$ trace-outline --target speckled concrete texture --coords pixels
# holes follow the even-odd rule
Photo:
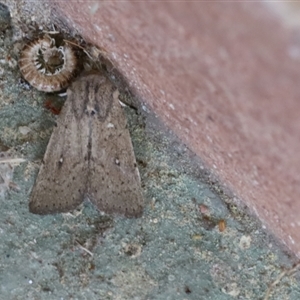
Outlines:
[[[283,25],[279,18],[269,6],[255,2],[221,3],[193,2],[188,4],[181,2],[150,2],[89,2],[86,6],[79,1],[53,3],[55,4],[55,15],[59,16],[80,32],[86,40],[99,46],[105,54],[124,75],[132,89],[159,117],[171,129],[201,158],[228,190],[248,205],[264,223],[296,253],[300,255],[300,203],[298,199],[300,195],[300,162],[298,133],[300,129],[299,112],[300,91],[298,85],[300,74],[299,55],[294,56],[300,44],[295,43],[296,33]]]
[[[47,2],[3,1],[8,7],[11,15],[11,27],[7,27],[0,35],[0,206],[0,299],[57,299],[61,300],[78,299],[98,300],[103,299],[131,300],[174,299],[264,299],[287,299],[296,300],[300,298],[299,261],[266,230],[265,226],[229,191],[225,190],[208,167],[207,162],[189,149],[151,109],[151,102],[138,102],[143,99],[138,91],[138,82],[134,85],[113,62],[110,57],[102,60],[101,67],[120,90],[121,98],[133,106],[124,108],[142,180],[142,186],[146,204],[143,216],[137,219],[129,219],[101,214],[87,201],[75,211],[65,214],[42,216],[30,214],[28,210],[28,198],[56,119],[46,103],[62,103],[65,98],[36,91],[22,79],[16,62],[24,39],[42,31],[66,29],[64,20],[57,21],[58,13],[53,13]],[[101,48],[99,52],[114,55],[107,49]],[[70,35],[79,28],[70,27]],[[129,59],[131,52],[125,52]]]

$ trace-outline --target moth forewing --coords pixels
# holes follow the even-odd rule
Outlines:
[[[92,142],[90,168],[91,175],[90,178],[89,195],[92,201],[99,209],[109,213],[117,213],[129,216],[141,216],[143,205],[143,200],[139,175],[129,132],[127,128],[127,122],[121,107],[117,98],[113,96],[114,89],[110,82],[106,81],[102,86],[101,95],[99,92],[99,99],[98,104],[101,98],[104,107],[110,107],[104,120],[95,116],[92,131]],[[103,94],[107,96],[102,97]]]
[[[54,129],[48,144],[46,152],[34,186],[30,198],[29,208],[32,213],[43,214],[47,214],[65,212],[75,209],[83,200],[84,194],[86,193],[88,168],[88,162],[85,158],[88,152],[86,146],[88,139],[88,132],[86,127],[84,118],[78,122],[72,103],[72,98],[68,97],[64,106],[57,120],[57,125]]]

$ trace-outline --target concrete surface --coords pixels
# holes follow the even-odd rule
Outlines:
[[[213,129],[211,138],[216,139],[208,155],[199,156],[192,151],[171,131],[167,120],[177,120],[173,128],[179,134],[178,128],[189,123],[179,123],[188,112],[198,111],[193,104],[193,86],[205,79],[206,75],[197,78],[192,67],[189,78],[185,69],[170,69],[175,74],[164,78],[165,68],[155,69],[156,62],[153,56],[142,64],[145,49],[134,59],[130,42],[122,51],[122,65],[118,59],[114,60],[107,43],[100,52],[111,55],[106,62],[113,61],[114,65],[105,70],[120,88],[123,98],[138,108],[125,108],[143,184],[146,206],[142,219],[128,219],[102,215],[87,202],[72,213],[42,217],[28,213],[28,197],[55,121],[55,116],[43,106],[50,99],[61,102],[59,97],[38,92],[22,81],[16,62],[24,37],[34,36],[33,29],[39,28],[47,30],[58,16],[57,12],[53,15],[47,3],[23,1],[3,1],[9,7],[12,18],[12,28],[4,31],[0,37],[1,53],[0,64],[0,149],[2,153],[0,160],[0,200],[1,204],[0,217],[0,289],[1,299],[222,299],[300,299],[298,259],[275,238],[267,232],[265,227],[232,192],[216,179],[217,170],[222,176],[224,168],[217,166],[212,175],[207,158],[217,158],[216,151],[224,151],[217,142],[222,139],[224,128],[232,127],[238,130],[232,141],[239,140],[242,130],[238,125],[234,126],[236,119],[233,110],[235,96],[229,98],[231,91],[226,84],[238,85],[232,77],[218,83],[228,92],[226,106],[222,106],[221,92],[215,91],[214,100],[225,110],[216,111],[209,106],[199,115],[206,114],[208,126],[193,126],[185,133],[186,139],[196,133],[202,136],[201,130]],[[117,13],[129,4],[101,2],[101,11],[107,17],[98,21],[107,24],[101,32],[108,30],[109,17],[117,22],[122,20],[111,14]],[[192,99],[188,105],[179,106],[181,102],[172,97],[172,92],[185,94],[184,99]],[[244,164],[251,161],[245,156],[243,161],[231,159],[237,173]],[[172,17],[164,10],[167,4],[160,4],[163,20],[173,21]],[[233,116],[222,128],[218,127],[222,114]],[[174,55],[183,60],[186,53],[174,48]],[[191,34],[188,41],[197,48],[198,42]],[[158,79],[167,80],[169,85],[161,87]],[[130,70],[135,72],[138,81],[128,76]],[[248,189],[244,190],[256,194],[260,187]],[[172,14],[184,7],[175,4]],[[181,71],[185,84],[177,82]],[[143,8],[142,4],[135,3],[136,12]],[[162,29],[167,28],[165,24],[154,23]],[[174,35],[186,30],[183,25]],[[206,16],[207,23],[216,12]],[[119,33],[114,30],[115,38],[120,41]],[[63,21],[56,29],[66,28]],[[195,4],[191,4],[191,9],[197,14]],[[249,13],[246,5],[240,12]],[[239,68],[229,63],[227,59],[228,68]],[[207,31],[206,39],[214,42]],[[156,4],[151,3],[148,8],[149,12]],[[120,30],[128,27],[116,24]],[[209,146],[203,140],[202,149]],[[225,16],[230,10],[223,7]],[[141,37],[136,35],[136,40],[142,42]],[[81,6],[82,16],[86,7]],[[164,111],[158,118],[157,111]],[[109,7],[115,8],[108,14]],[[151,75],[155,81],[146,78]],[[262,82],[261,90],[267,82]]]

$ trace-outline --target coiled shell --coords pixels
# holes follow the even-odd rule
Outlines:
[[[25,45],[20,55],[19,62],[20,70],[25,80],[29,82],[32,86],[41,91],[48,92],[52,92],[59,91],[67,87],[77,74],[79,67],[79,62],[75,51],[72,46],[67,43],[65,43],[58,47],[57,48],[55,40],[47,35],[42,38],[32,41]]]

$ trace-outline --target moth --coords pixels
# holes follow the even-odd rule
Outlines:
[[[49,214],[65,212],[75,209],[87,197],[99,210],[109,214],[120,214],[130,217],[140,217],[143,210],[143,199],[139,173],[129,132],[127,128],[127,122],[114,87],[108,79],[99,73],[88,73],[80,77],[67,89],[67,99],[57,120],[57,125],[53,131],[46,152],[30,197],[29,206],[30,212],[37,214]]]

